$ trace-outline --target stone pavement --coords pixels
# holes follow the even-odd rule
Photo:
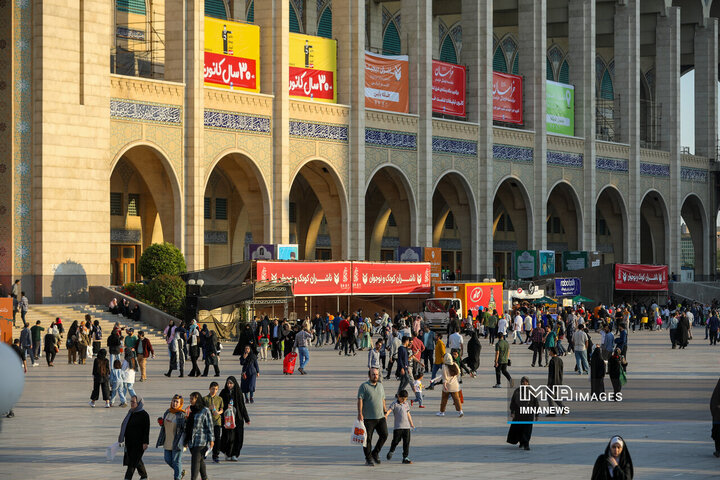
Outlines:
[[[672,424],[627,425],[535,425],[530,452],[505,443],[507,431],[507,389],[493,389],[492,349],[484,340],[479,378],[464,380],[465,418],[457,419],[449,405],[447,417],[436,417],[440,394],[439,390],[426,392],[426,410],[412,409],[418,430],[412,434],[411,451],[412,465],[400,465],[400,450],[391,461],[371,469],[363,465],[362,448],[349,445],[349,436],[355,415],[355,395],[359,384],[366,379],[366,352],[359,352],[356,357],[339,356],[329,346],[312,350],[307,376],[283,376],[280,361],[262,363],[255,404],[248,406],[252,424],[245,429],[245,445],[238,463],[208,464],[209,479],[270,478],[365,478],[380,475],[385,478],[472,478],[534,479],[539,478],[572,479],[589,478],[596,455],[602,453],[611,435],[620,434],[626,439],[635,464],[636,479],[664,479],[679,477],[685,479],[718,478],[720,459],[713,458],[707,397],[699,400],[700,417],[707,421]],[[67,365],[62,350],[54,368],[31,366],[15,418],[0,421],[0,479],[70,478],[74,480],[123,478],[124,470],[119,461],[106,462],[105,449],[116,440],[125,408],[90,408],[87,403],[91,389],[91,366]],[[706,379],[710,392],[720,374],[719,347],[710,347],[702,340],[704,332],[696,327],[695,339],[687,350],[670,350],[666,331],[630,334],[628,382],[641,378]],[[154,419],[166,409],[173,393],[186,396],[195,389],[205,394],[211,378],[166,378],[161,374],[167,366],[168,355],[163,346],[157,346],[159,356],[149,363],[150,382],[134,384],[137,392],[143,397],[151,419],[151,446],[144,457],[151,479],[172,478],[171,470],[163,463],[161,450],[154,448],[159,429]],[[511,346],[512,374],[516,381],[524,374],[546,375],[544,369],[530,368],[530,352],[525,346]],[[221,385],[227,375],[239,375],[239,362],[230,355],[232,346],[227,344],[221,360]],[[387,397],[391,397],[398,383],[385,380]],[[565,374],[572,373],[574,358],[565,356]],[[189,473],[189,454],[185,466]]]

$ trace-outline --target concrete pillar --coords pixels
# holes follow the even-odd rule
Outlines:
[[[546,223],[547,201],[547,163],[546,114],[546,93],[547,21],[546,16],[547,0],[518,0],[519,46],[520,55],[519,64],[520,73],[524,78],[524,115],[525,127],[535,132],[533,159],[535,177],[534,181],[533,212],[533,249],[545,249],[547,244]]]
[[[418,124],[417,147],[418,175],[417,179],[418,185],[416,196],[418,203],[417,229],[418,235],[417,242],[412,243],[422,246],[432,247],[432,205],[433,187],[432,164],[432,106],[431,102],[432,84],[432,0],[401,0],[402,35],[402,51],[409,55],[410,83],[410,112],[419,115]]]
[[[369,44],[367,50],[378,53],[382,53],[383,29],[382,4],[374,1],[375,0],[371,0],[367,3],[366,16],[366,20],[368,28]]]
[[[472,271],[467,273],[489,277],[493,277],[493,200],[494,186],[492,146],[493,142],[493,134],[492,109],[493,105],[492,90],[493,5],[493,0],[463,0],[461,5],[462,11],[461,24],[464,40],[460,61],[468,66],[466,104],[468,121],[478,124],[478,154],[477,167],[479,172],[477,185],[473,186],[476,196],[477,222],[475,237],[478,241],[472,246]]]
[[[350,167],[350,178],[347,186],[349,209],[347,221],[344,226],[343,238],[347,239],[343,246],[343,258],[358,260],[365,260],[365,98],[364,94],[365,84],[364,80],[365,62],[365,0],[347,0],[333,4],[333,36],[338,42],[338,99],[340,103],[350,105],[349,136],[350,156],[348,160]]]
[[[718,72],[717,68],[718,62],[718,18],[708,18],[705,26],[696,26],[694,43],[695,61],[695,154],[712,158],[717,157],[718,107]]]
[[[184,83],[185,35],[185,2],[181,0],[165,0],[164,7],[165,26],[164,24],[165,54],[164,77],[165,80]]]
[[[304,21],[304,33],[308,35],[316,35],[317,33],[318,13],[317,8],[318,0],[305,0],[304,11],[304,19],[301,20]],[[333,24],[335,20],[335,15],[333,15]],[[335,2],[338,3],[346,3],[344,2]],[[336,30],[334,26],[332,30]],[[333,37],[337,38],[333,33]]]
[[[640,247],[640,203],[642,199],[640,189],[639,95],[640,55],[640,27],[639,0],[626,0],[625,5],[616,5],[614,20],[614,43],[615,73],[614,84],[615,98],[614,117],[616,142],[629,144],[629,168],[630,190],[627,195],[628,215],[628,239],[627,260],[631,263],[639,263]]]
[[[273,94],[273,156],[272,219],[272,232],[266,240],[270,243],[287,243],[289,239],[289,196],[290,190],[289,151],[289,0],[266,0],[255,4],[255,23],[259,25],[261,30],[261,88],[264,93]]]
[[[568,8],[569,12],[568,25],[569,30],[570,82],[575,88],[575,135],[584,138],[583,166],[584,172],[584,193],[581,199],[583,210],[582,241],[579,249],[592,251],[596,249],[596,200],[597,196],[596,173],[596,143],[595,139],[596,119],[595,115],[596,103],[596,71],[595,67],[596,49],[596,13],[594,0],[570,0]]]

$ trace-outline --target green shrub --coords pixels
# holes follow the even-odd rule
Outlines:
[[[157,308],[177,318],[182,319],[184,315],[184,311],[186,292],[186,285],[180,276],[173,275],[159,275],[149,282],[147,289],[147,301]]]
[[[153,244],[146,249],[140,258],[138,265],[138,273],[147,280],[151,280],[160,275],[171,275],[176,276],[185,273],[187,269],[184,257],[180,250],[172,244],[167,242],[160,244]]]
[[[145,301],[147,297],[147,285],[142,283],[127,283],[121,288],[120,292],[129,296],[137,299],[141,301]]]

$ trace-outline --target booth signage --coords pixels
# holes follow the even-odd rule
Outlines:
[[[615,290],[668,291],[668,265],[662,265],[622,264],[615,264]]]

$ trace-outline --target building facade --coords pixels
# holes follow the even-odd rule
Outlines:
[[[613,0],[204,0],[79,0],[71,5],[57,0],[10,0],[0,3],[0,278],[5,289],[17,277],[35,302],[82,300],[88,285],[134,281],[138,256],[150,243],[170,241],[183,250],[190,270],[242,261],[247,243],[298,243],[300,259],[391,259],[396,246],[442,246],[443,266],[465,278],[508,277],[513,250],[532,249],[600,251],[604,262],[668,264],[675,273],[681,269],[681,216],[692,240],[696,277],[714,273],[716,261],[718,86],[718,3],[710,0],[667,1]],[[251,22],[260,28],[260,93],[252,93],[204,86],[204,16]],[[289,96],[289,33],[293,31],[337,40],[336,104],[294,99]],[[409,113],[395,113],[365,108],[365,51],[409,56]],[[467,67],[466,118],[450,118],[432,113],[433,58]],[[523,76],[523,124],[513,127],[493,121],[493,70]],[[546,123],[546,80],[574,85],[574,137],[548,133]],[[680,75],[695,69],[695,155],[680,153]]]

